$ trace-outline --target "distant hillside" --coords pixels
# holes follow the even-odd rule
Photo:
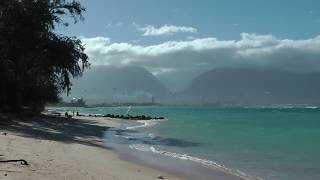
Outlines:
[[[128,66],[124,67],[106,66],[92,66],[91,69],[87,70],[82,77],[73,81],[73,84],[71,94],[69,97],[64,96],[65,100],[69,100],[73,97],[81,97],[88,101],[92,103],[111,102],[150,102],[153,95],[156,102],[162,101],[169,96],[170,93],[167,87],[166,87],[154,76],[142,67],[138,67]]]
[[[194,79],[186,90],[180,94],[181,98],[187,103],[194,103],[201,104],[212,103],[234,105],[259,105],[282,104],[320,104],[320,73],[305,74],[295,73],[277,70],[265,70],[243,69],[215,69],[204,73]]]

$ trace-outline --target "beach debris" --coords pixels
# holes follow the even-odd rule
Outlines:
[[[4,163],[15,162],[19,162],[22,164],[20,165],[24,165],[28,166],[29,165],[27,161],[23,159],[18,159],[20,160],[0,160],[0,163]]]
[[[165,179],[163,175],[160,175],[156,177],[159,179]]]

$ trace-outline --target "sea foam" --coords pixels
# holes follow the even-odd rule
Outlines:
[[[141,124],[141,125],[126,127],[126,129],[133,129],[142,128],[154,126],[158,124],[159,122],[168,121],[167,119],[158,120],[157,118],[157,120],[153,119],[149,120],[138,120],[137,122]]]
[[[183,154],[172,152],[160,150],[154,147],[155,146],[151,146],[144,144],[133,144],[128,146],[131,147],[129,148],[136,150],[144,152],[151,152],[157,154],[159,154],[165,156],[182,160],[187,160],[193,162],[198,163],[204,167],[219,170],[242,178],[248,180],[263,180],[263,178],[261,177],[251,176],[237,169],[230,169],[223,165],[213,161],[192,156],[185,154]]]

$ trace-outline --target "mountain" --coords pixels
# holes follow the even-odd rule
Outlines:
[[[90,103],[100,103],[107,102],[105,103],[118,102],[151,102],[153,96],[156,102],[164,101],[171,94],[167,87],[162,84],[159,80],[145,69],[141,67],[131,66],[118,67],[114,66],[93,66],[86,71],[81,78],[73,80],[73,84],[71,93],[68,97],[64,95],[64,99],[69,100],[74,97],[83,98]]]
[[[286,104],[320,104],[320,73],[300,73],[288,72],[280,70],[246,69],[239,69],[226,68],[222,69],[216,69],[205,72],[194,79],[190,84],[187,89],[178,95],[183,99],[185,103],[208,104],[241,105],[263,105]]]

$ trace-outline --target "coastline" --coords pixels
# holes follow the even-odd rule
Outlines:
[[[135,179],[147,180],[152,179],[159,179],[159,177],[175,180],[184,179],[177,176],[158,169],[131,162],[120,157],[120,155],[112,150],[104,147],[102,137],[96,136],[103,131],[118,124],[114,120],[102,118],[88,117],[72,118],[71,120],[61,117],[46,116],[42,116],[41,120],[15,121],[6,123],[0,126],[0,160],[15,159],[23,159],[27,161],[29,166],[22,165],[19,163],[0,163],[0,179],[17,179],[36,180],[49,179],[77,179],[81,180],[94,179],[116,179],[120,180]],[[70,130],[70,126],[74,126],[75,129]],[[48,126],[48,123],[55,126]]]
[[[152,179],[170,179],[174,180],[185,179],[205,179],[228,180],[241,180],[242,178],[218,170],[207,169],[195,164],[164,157],[157,157],[154,159],[149,159],[149,162],[143,161],[145,156],[138,152],[133,155],[129,153],[124,153],[116,149],[108,148],[105,143],[104,138],[104,132],[111,128],[115,128],[121,126],[121,121],[111,118],[88,116],[75,117],[71,119],[45,114],[40,118],[24,121],[13,121],[1,127],[0,134],[0,155],[0,159],[25,159],[31,166],[24,166],[17,163],[0,163],[0,177],[7,179],[75,179],[120,179],[118,180],[137,179],[145,180]],[[190,169],[198,172],[191,173]],[[149,163],[154,161],[158,163]],[[7,135],[2,134],[7,132]]]

